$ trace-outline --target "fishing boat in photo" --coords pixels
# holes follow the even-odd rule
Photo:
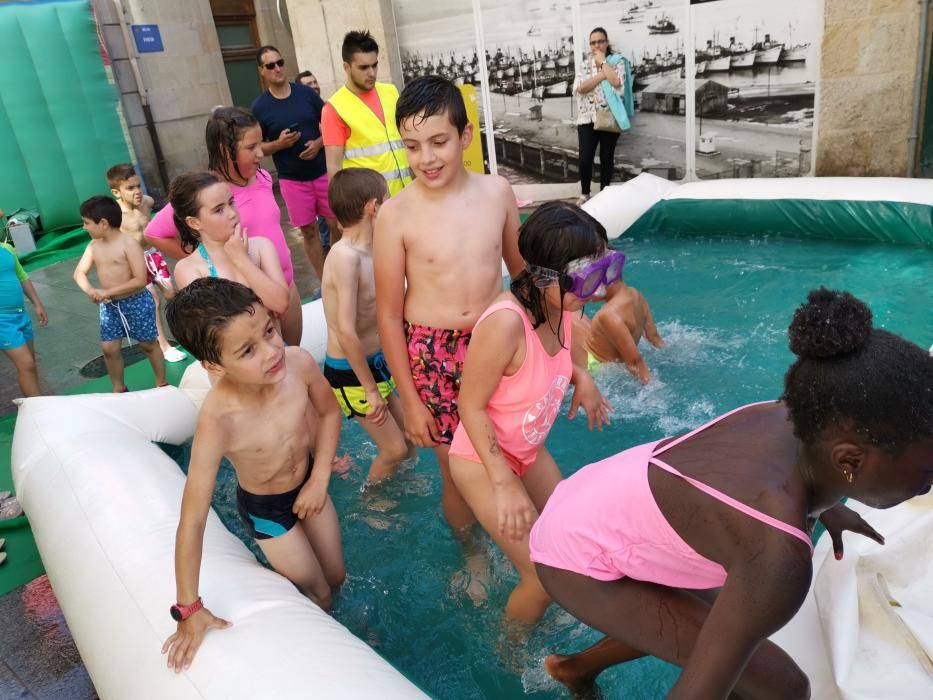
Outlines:
[[[660,18],[656,17],[654,23],[648,25],[649,34],[673,34],[678,32],[678,29],[670,17],[663,13]]]
[[[722,56],[709,60],[707,63],[706,72],[726,72],[730,70],[731,64],[731,56]]]
[[[755,50],[749,50],[741,53],[733,54],[730,58],[730,68],[733,70],[752,68],[755,64],[756,52]]]
[[[771,40],[770,34],[765,34],[763,42],[756,42],[752,47],[756,52],[754,61],[755,65],[775,65],[779,60],[785,44],[776,42]]]
[[[810,46],[810,43],[801,44],[791,47],[785,47],[782,52],[779,59],[780,63],[802,62],[806,61]]]

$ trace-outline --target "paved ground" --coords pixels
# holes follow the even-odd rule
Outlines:
[[[0,598],[0,699],[19,698],[42,700],[85,700],[97,697],[71,636],[47,578],[43,576]],[[76,260],[61,262],[30,274],[51,320],[46,328],[35,327],[41,377],[49,393],[62,393],[88,380],[78,372],[86,363],[100,356],[97,309],[74,284],[71,277]],[[283,222],[294,262],[296,283],[302,298],[308,297],[320,285],[304,254],[299,232],[286,224],[283,214]],[[11,399],[19,395],[13,365],[4,358],[0,362],[0,415],[8,415],[16,411]]]

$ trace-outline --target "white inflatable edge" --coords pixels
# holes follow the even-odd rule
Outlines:
[[[760,200],[781,199],[873,201],[887,201],[933,205],[933,189],[927,180],[916,178],[874,177],[796,177],[792,178],[751,178],[708,180],[689,182],[676,186],[664,195],[663,199],[756,199]]]
[[[13,439],[12,468],[17,494],[29,518],[46,571],[96,690],[102,699],[251,700],[258,697],[375,698],[402,699],[427,697],[370,648],[297,591],[285,578],[261,566],[249,550],[210,512],[205,533],[199,592],[214,613],[233,622],[231,629],[210,632],[190,669],[178,675],[168,670],[159,649],[176,628],[167,611],[174,598],[174,541],[185,478],[179,467],[152,442],[181,443],[192,436],[198,408],[185,392],[171,387],[121,395],[104,394],[26,399],[21,405]],[[324,318],[318,302],[305,307],[306,338],[320,338],[313,321]],[[319,342],[304,346],[323,357]]]
[[[844,558],[836,562],[828,535],[824,535],[817,544],[813,560],[814,576],[810,591],[800,611],[788,625],[771,638],[788,652],[807,674],[811,684],[811,697],[820,700],[866,700],[870,698],[896,698],[900,700],[927,700],[933,696],[933,564],[933,494],[927,494],[888,510],[875,510],[851,501],[847,504],[887,538],[885,546],[846,532]]]
[[[675,193],[680,186],[673,182],[648,173],[642,173],[633,179],[618,185],[611,185],[583,204],[582,208],[599,221],[604,227],[610,240],[616,238],[629,228],[646,212],[659,202]]]

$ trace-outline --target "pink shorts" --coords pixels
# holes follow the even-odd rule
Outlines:
[[[285,179],[279,179],[280,191],[285,202],[291,225],[299,228],[314,223],[318,215],[328,218],[334,218],[328,202],[328,178],[326,174],[316,179],[309,181],[300,181]]]

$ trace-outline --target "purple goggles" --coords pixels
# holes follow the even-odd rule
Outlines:
[[[589,257],[571,261],[563,273],[551,269],[529,264],[525,266],[528,272],[540,278],[536,283],[539,287],[551,286],[556,280],[564,292],[570,292],[581,298],[588,298],[596,295],[600,288],[615,283],[621,279],[626,255],[620,251],[612,251],[598,258]]]

